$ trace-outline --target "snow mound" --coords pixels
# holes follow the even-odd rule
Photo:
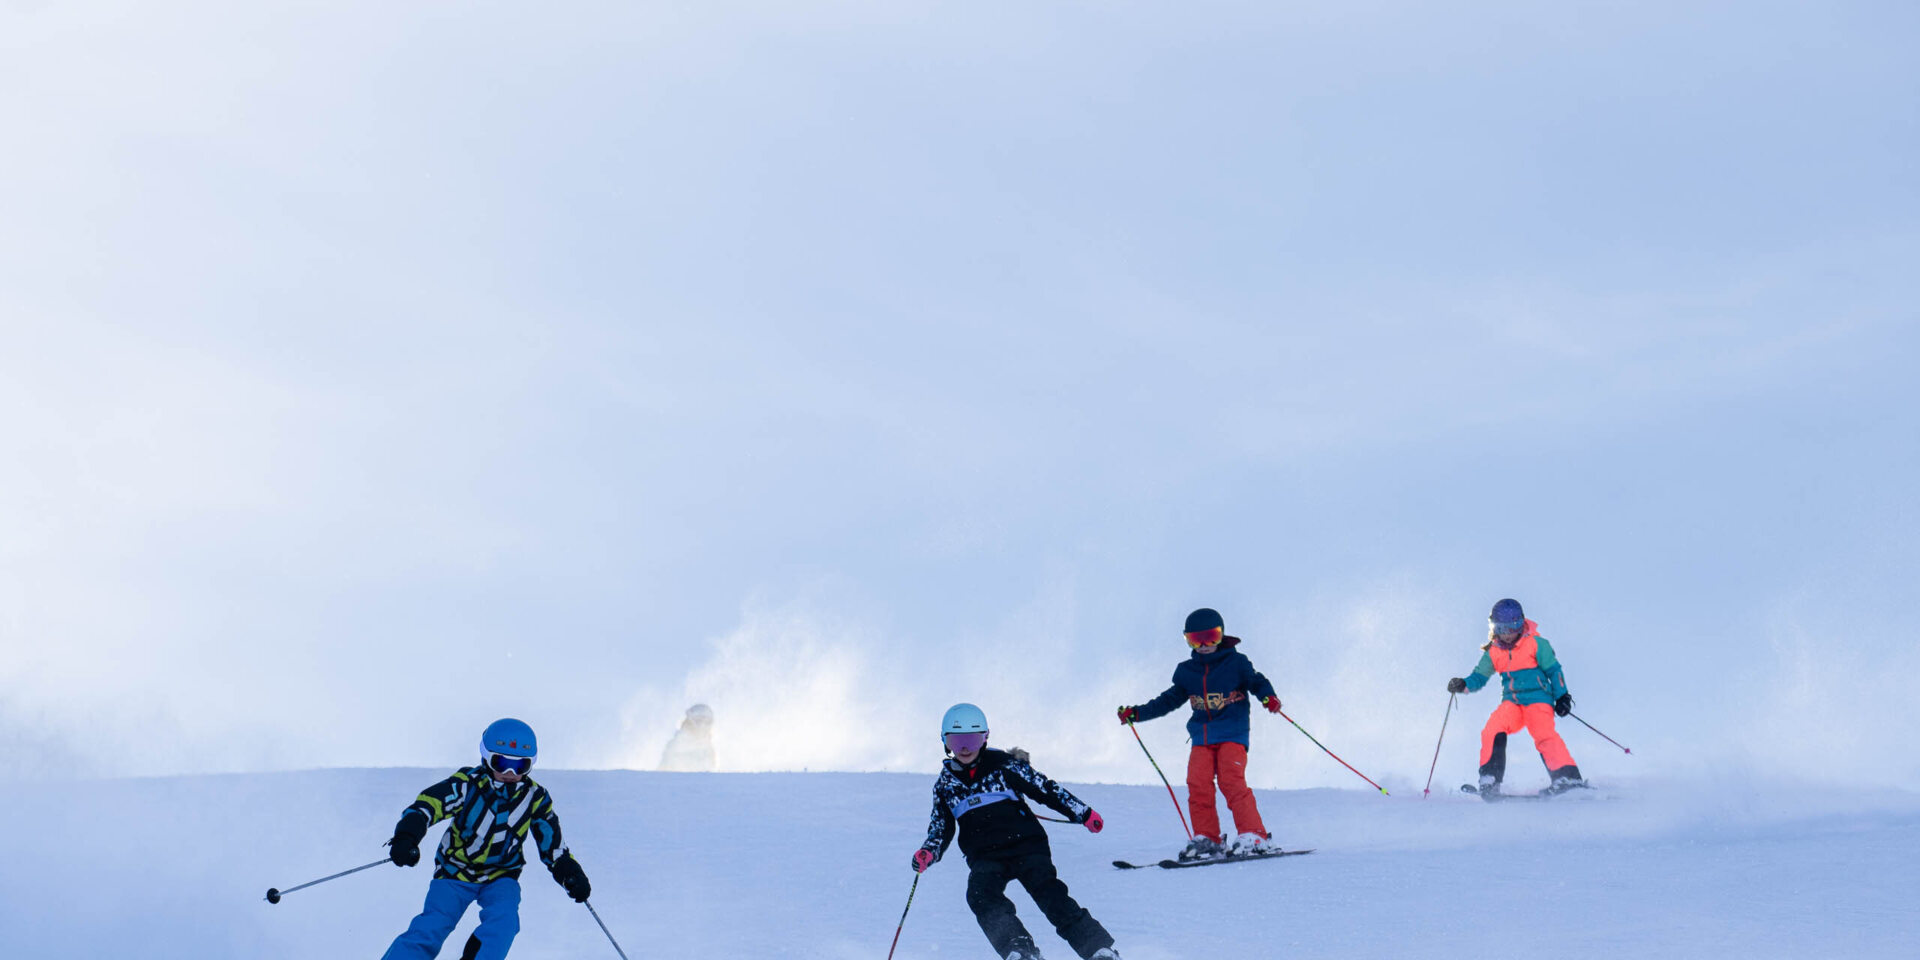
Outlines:
[[[1104,834],[1049,824],[1061,873],[1077,898],[1110,928],[1128,959],[1267,957],[1391,958],[1464,950],[1475,955],[1581,957],[1908,957],[1920,936],[1920,797],[1905,793],[1837,794],[1741,784],[1714,790],[1653,781],[1608,788],[1592,801],[1488,805],[1437,786],[1431,799],[1351,790],[1259,791],[1263,812],[1283,847],[1317,847],[1315,855],[1196,871],[1115,871],[1109,861],[1164,857],[1185,839],[1161,786],[1072,785],[1107,818]],[[0,873],[0,922],[11,956],[34,958],[377,958],[420,906],[430,869],[375,868],[265,904],[263,894],[379,858],[395,817],[416,792],[446,770],[335,770],[290,773],[22,784],[13,795],[19,833]],[[912,879],[907,863],[925,828],[932,774],[693,774],[558,770],[543,774],[572,845],[594,881],[595,905],[631,957],[884,957]],[[991,957],[962,900],[967,870],[957,854],[925,875],[899,944],[901,958]],[[615,956],[591,918],[537,868],[528,872],[516,960]],[[1022,894],[1013,896],[1049,956],[1071,956]],[[470,912],[442,955],[454,957],[475,921]]]

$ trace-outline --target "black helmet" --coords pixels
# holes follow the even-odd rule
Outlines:
[[[1216,611],[1210,608],[1201,608],[1195,610],[1187,616],[1182,633],[1191,633],[1225,627],[1222,616]]]

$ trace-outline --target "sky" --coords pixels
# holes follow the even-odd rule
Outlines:
[[[1919,471],[1920,72],[1909,49],[1920,12],[1900,3],[1264,4],[701,3],[177,4],[6,2],[0,14],[0,534],[0,729],[28,777],[59,778],[471,762],[479,729],[503,714],[534,723],[549,766],[650,768],[688,703],[711,702],[723,769],[932,770],[940,711],[970,700],[1056,776],[1144,783],[1152,774],[1112,714],[1165,688],[1189,609],[1215,606],[1304,728],[1395,789],[1424,777],[1451,678],[1473,668],[1492,601],[1517,596],[1557,646],[1582,717],[1636,749],[1630,760],[1579,729],[1568,742],[1591,776],[1775,777],[1920,789],[1920,722],[1901,705],[1920,660],[1908,617],[1920,578]],[[1282,722],[1259,718],[1250,777],[1257,786],[1360,785]],[[1468,773],[1486,693],[1448,719],[1447,768]],[[1172,718],[1141,728],[1165,765],[1184,737]]]

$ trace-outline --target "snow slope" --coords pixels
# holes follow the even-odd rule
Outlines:
[[[1449,955],[1587,957],[1912,957],[1920,937],[1920,795],[1837,794],[1741,784],[1714,790],[1650,781],[1624,786],[1605,799],[1491,806],[1458,795],[1384,797],[1361,790],[1261,791],[1262,809],[1283,845],[1319,848],[1314,856],[1188,871],[1114,871],[1108,862],[1169,853],[1183,837],[1161,786],[1072,785],[1108,819],[1105,834],[1052,826],[1056,857],[1072,890],[1114,933],[1129,960],[1228,956],[1362,958]],[[10,794],[18,830],[0,872],[0,929],[12,958],[376,958],[418,908],[430,871],[379,867],[266,904],[261,894],[378,858],[395,816],[414,793],[444,770],[332,770],[271,774],[20,784]],[[631,956],[883,958],[912,880],[907,864],[924,828],[931,774],[680,774],[563,770],[544,773],[573,846],[595,882],[595,905]],[[966,868],[956,853],[923,879],[899,945],[901,958],[990,957],[962,901]],[[592,920],[539,870],[529,871],[517,959],[614,957]],[[1057,960],[1071,956],[1020,893],[1014,896],[1045,950]],[[442,956],[454,956],[474,921],[470,914]]]

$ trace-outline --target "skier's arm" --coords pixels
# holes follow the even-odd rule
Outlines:
[[[472,786],[465,771],[460,771],[422,791],[404,811],[395,827],[394,838],[409,840],[417,846],[432,825],[456,814],[463,808],[471,794]]]
[[[1470,674],[1464,678],[1467,692],[1477,692],[1485,686],[1495,672],[1490,653],[1484,652],[1480,662]]]
[[[529,829],[542,862],[552,870],[561,858],[571,856],[564,841],[560,823],[550,797],[543,794],[536,803],[530,817]]]
[[[1009,761],[1005,768],[1016,791],[1067,817],[1072,823],[1084,823],[1093,809],[1055,782],[1041,774],[1025,761],[1015,759]]]
[[[1547,692],[1550,697],[1556,700],[1568,692],[1565,682],[1562,668],[1550,643],[1543,637],[1536,637],[1537,650],[1536,664],[1544,676],[1548,687]]]
[[[1135,716],[1138,721],[1150,720],[1166,715],[1188,701],[1188,695],[1183,687],[1176,683],[1151,700],[1135,708]]]
[[[1253,694],[1256,701],[1263,702],[1269,697],[1277,697],[1277,693],[1271,682],[1252,665],[1249,658],[1247,662],[1247,676],[1242,685],[1243,689]]]
[[[956,826],[953,814],[936,786],[926,839],[921,848],[932,853],[936,862],[943,857],[954,837]]]

